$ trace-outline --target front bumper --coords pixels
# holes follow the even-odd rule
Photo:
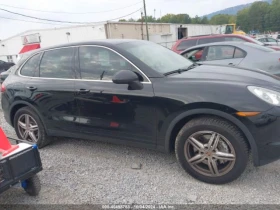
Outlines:
[[[275,107],[265,112],[264,112],[255,117],[243,118],[239,118],[246,126],[249,130],[253,137],[255,141],[257,149],[257,157],[254,157],[254,161],[255,165],[259,166],[267,164],[276,160],[280,159],[280,107]]]

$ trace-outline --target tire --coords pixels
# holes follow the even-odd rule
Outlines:
[[[16,112],[13,122],[14,120],[14,126],[17,136],[19,139],[23,139],[31,142],[37,144],[38,148],[42,148],[46,146],[51,143],[51,137],[47,136],[45,129],[41,120],[37,114],[31,108],[27,107],[24,107],[20,109]],[[22,135],[24,128],[18,125],[20,120],[21,122],[24,116],[29,116],[32,123],[34,125],[36,124],[38,128],[38,131],[34,132],[36,136],[36,141],[30,137],[32,136],[28,134],[29,135],[25,138],[23,134]]]
[[[41,189],[41,185],[39,177],[36,175],[34,175],[34,176],[30,178],[25,181],[26,183],[26,187],[23,189],[31,196],[35,196],[39,195],[39,193]]]
[[[187,123],[178,133],[175,143],[175,151],[177,159],[183,169],[193,177],[203,182],[214,184],[223,184],[231,182],[238,178],[245,170],[248,160],[248,145],[244,137],[237,127],[225,120],[217,117],[207,116],[205,117],[195,118]],[[211,143],[211,137],[213,141]]]

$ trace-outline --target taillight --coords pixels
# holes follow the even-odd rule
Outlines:
[[[1,92],[5,92],[6,90],[6,88],[3,83],[1,86]]]

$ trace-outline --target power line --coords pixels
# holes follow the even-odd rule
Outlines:
[[[31,18],[39,20],[47,21],[52,22],[66,23],[75,24],[85,24],[100,23],[104,22],[109,21],[120,19],[131,15],[141,10],[142,8],[139,9],[129,14],[125,15],[121,17],[115,18],[110,20],[94,22],[76,22],[66,21],[54,20],[42,18],[40,18],[32,16],[26,15],[19,13],[14,12],[4,9],[0,8],[0,10],[10,13],[18,15],[25,17]]]
[[[49,13],[53,13],[70,14],[76,15],[81,14],[94,14],[110,12],[119,10],[131,7],[141,3],[143,2],[142,1],[135,3],[135,4],[124,7],[111,10],[102,11],[96,12],[80,12],[80,13],[60,11],[53,11],[39,10],[26,8],[13,6],[4,4],[0,4],[0,5],[13,8],[25,10],[41,12]]]
[[[62,24],[52,23],[41,22],[28,20],[24,20],[13,18],[4,17],[0,16],[0,20],[1,18],[4,19],[13,20],[17,21],[28,22],[37,23],[41,24],[54,25],[66,26],[66,24]]]

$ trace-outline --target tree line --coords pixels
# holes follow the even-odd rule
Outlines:
[[[210,20],[206,17],[202,17],[196,16],[193,18],[186,14],[166,14],[160,18],[156,18],[152,16],[147,16],[147,21],[154,23],[166,23],[189,24],[206,24],[219,25],[226,24],[235,23],[244,31],[248,32],[252,30],[257,30],[262,32],[265,31],[280,31],[280,0],[273,0],[271,4],[261,1],[255,2],[249,6],[240,11],[235,15],[220,14],[213,16]],[[136,20],[132,19],[124,20],[126,19],[118,20],[121,22],[127,22],[125,21],[134,22],[145,22],[144,16]]]

